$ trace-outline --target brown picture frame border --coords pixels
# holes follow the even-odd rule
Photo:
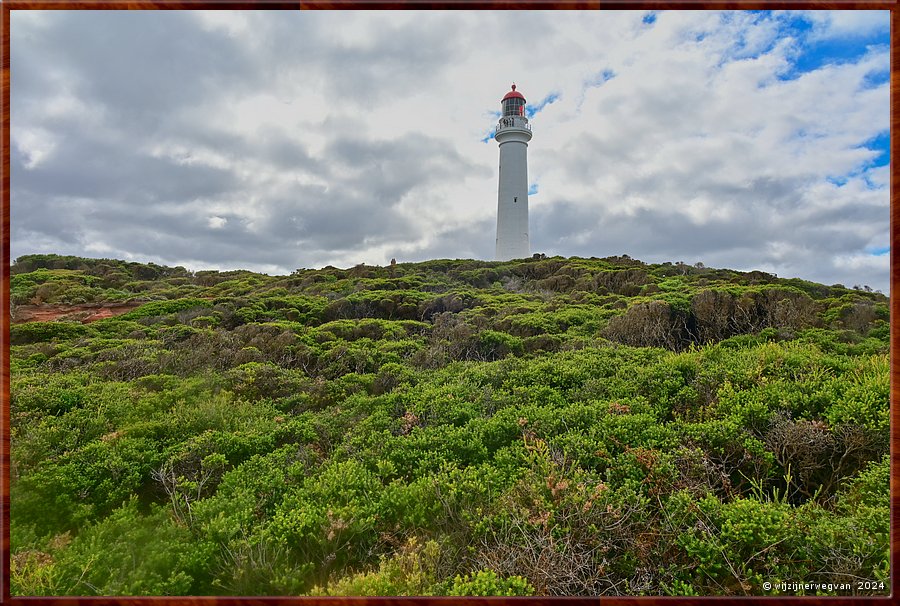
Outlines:
[[[106,604],[172,606],[183,604],[194,606],[236,605],[267,606],[294,604],[312,605],[385,606],[389,605],[418,606],[458,604],[498,605],[635,606],[715,606],[738,603],[742,606],[793,604],[808,606],[836,606],[846,604],[893,604],[898,581],[900,549],[900,409],[893,405],[900,395],[900,321],[900,302],[896,295],[900,275],[898,229],[900,225],[900,180],[893,160],[890,166],[890,356],[891,584],[891,596],[801,597],[788,596],[718,597],[530,597],[524,598],[482,597],[229,597],[215,596],[91,597],[11,597],[9,591],[10,559],[9,523],[10,423],[10,207],[10,16],[11,10],[179,10],[183,9],[278,10],[355,10],[464,9],[493,10],[767,10],[790,9],[821,10],[890,10],[890,158],[900,157],[900,145],[895,136],[900,130],[900,0],[793,0],[714,1],[692,0],[645,1],[625,0],[495,0],[491,1],[473,0],[343,0],[290,2],[277,0],[137,0],[1,0],[2,26],[0,33],[0,88],[2,171],[0,178],[0,363],[0,545],[0,603],[37,606]]]

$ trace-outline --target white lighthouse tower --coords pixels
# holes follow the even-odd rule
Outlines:
[[[525,115],[525,97],[516,90],[516,85],[512,84],[512,90],[502,98],[502,114],[495,131],[495,136],[500,148],[498,209],[495,260],[507,260],[530,256],[528,206],[527,147],[532,137],[531,127]]]

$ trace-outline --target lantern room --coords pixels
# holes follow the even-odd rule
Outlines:
[[[503,117],[520,116],[524,116],[524,109],[526,101],[523,95],[516,91],[516,85],[513,83],[511,87],[512,90],[505,95],[502,100],[502,105]]]

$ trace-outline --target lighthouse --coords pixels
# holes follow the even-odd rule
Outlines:
[[[531,126],[525,115],[525,97],[516,90],[516,85],[512,83],[511,90],[501,99],[502,113],[495,130],[495,138],[499,144],[500,152],[496,249],[495,256],[496,260],[506,260],[530,257],[528,206],[527,148],[532,136]]]

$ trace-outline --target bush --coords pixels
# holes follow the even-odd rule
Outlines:
[[[685,319],[671,308],[669,304],[662,301],[652,301],[647,303],[639,303],[630,307],[625,314],[611,318],[603,333],[606,338],[628,345],[643,347],[662,347],[670,349],[679,349],[687,343],[688,338],[684,328]]]
[[[147,303],[120,316],[124,320],[135,320],[143,318],[147,318],[163,316],[182,311],[194,309],[200,307],[206,308],[211,307],[211,303],[207,300],[192,298],[184,298],[165,301],[156,301]]]
[[[10,345],[22,345],[45,342],[70,340],[87,335],[91,332],[89,327],[76,322],[31,322],[10,326]]]
[[[441,554],[438,544],[432,540],[422,544],[412,536],[393,557],[383,558],[377,570],[344,577],[332,582],[326,588],[316,587],[307,595],[328,596],[434,596],[437,570]]]
[[[483,360],[494,360],[501,359],[509,355],[522,355],[523,351],[523,343],[521,339],[505,333],[490,330],[486,330],[479,333],[478,344],[478,351]]]
[[[217,550],[213,544],[196,540],[187,529],[174,524],[164,509],[155,508],[146,517],[139,512],[136,500],[130,500],[104,520],[85,528],[57,558],[55,564],[57,585],[63,595],[202,595],[211,593],[209,569]]]
[[[534,595],[534,587],[530,585],[526,579],[520,576],[514,576],[506,578],[500,578],[495,572],[488,570],[481,570],[471,575],[457,576],[447,594],[453,596],[529,596]]]

